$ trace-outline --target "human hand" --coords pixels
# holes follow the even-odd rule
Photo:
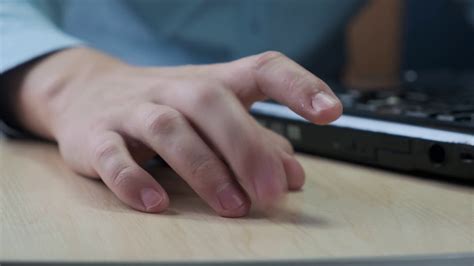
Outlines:
[[[196,192],[211,207],[221,216],[238,217],[247,214],[251,203],[264,207],[272,205],[288,191],[301,188],[304,182],[304,170],[294,157],[292,147],[285,139],[259,125],[247,112],[253,102],[270,97],[288,106],[294,111],[314,123],[325,124],[339,117],[342,111],[341,104],[325,83],[280,53],[269,52],[222,64],[148,68],[129,66],[115,59],[87,48],[75,48],[55,53],[35,63],[22,73],[22,80],[15,98],[18,119],[24,127],[41,136],[57,141],[63,158],[72,169],[83,175],[101,179],[121,201],[135,209],[147,212],[161,212],[167,208],[169,201],[166,191],[139,165],[157,154],[161,156]]]

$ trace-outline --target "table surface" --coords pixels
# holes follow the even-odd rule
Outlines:
[[[298,155],[307,173],[307,183],[302,191],[292,193],[274,210],[266,212],[253,210],[248,217],[235,219],[217,217],[179,178],[162,169],[156,170],[158,179],[170,193],[171,208],[163,214],[146,214],[132,210],[121,204],[101,182],[81,177],[70,171],[62,161],[54,145],[29,141],[15,141],[0,138],[0,261],[22,260],[113,261],[129,261],[232,260],[319,259],[413,255],[424,255],[474,252],[474,196],[472,188],[455,185],[307,155]]]

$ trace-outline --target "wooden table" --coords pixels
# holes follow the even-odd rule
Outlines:
[[[290,194],[278,209],[265,213],[253,211],[247,218],[231,219],[218,217],[178,178],[168,174],[157,177],[170,192],[171,207],[166,213],[159,215],[141,213],[127,208],[100,182],[81,177],[70,171],[62,161],[55,146],[43,143],[0,139],[0,199],[1,206],[0,261],[24,260],[71,261],[168,261],[191,260],[316,259],[458,253],[472,253],[474,249],[474,197],[472,188],[458,186],[306,155],[298,156],[307,171],[307,182],[303,191]]]

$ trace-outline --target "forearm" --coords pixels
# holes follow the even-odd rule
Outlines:
[[[70,94],[80,94],[80,84],[89,79],[103,75],[112,70],[124,64],[113,58],[87,48],[75,48],[64,50],[44,56],[38,59],[5,73],[2,79],[7,91],[9,113],[13,115],[12,119],[23,129],[28,131],[38,136],[51,140],[55,140],[56,124],[62,112],[67,106],[67,102],[62,99],[72,96]]]

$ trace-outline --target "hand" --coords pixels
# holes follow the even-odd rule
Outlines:
[[[168,195],[156,180],[139,165],[158,153],[220,216],[237,217],[247,214],[251,202],[262,207],[272,205],[289,190],[300,189],[304,182],[304,171],[295,158],[290,144],[283,138],[260,126],[249,114],[247,110],[253,102],[270,97],[280,102],[314,123],[325,124],[340,116],[342,109],[341,104],[325,83],[280,53],[269,52],[222,64],[158,68],[133,67],[88,48],[75,48],[55,53],[34,63],[22,72],[23,81],[18,87],[16,111],[23,126],[41,136],[57,141],[63,158],[72,169],[85,176],[100,177],[120,200],[135,209],[147,212],[160,212],[166,209],[169,203]]]

